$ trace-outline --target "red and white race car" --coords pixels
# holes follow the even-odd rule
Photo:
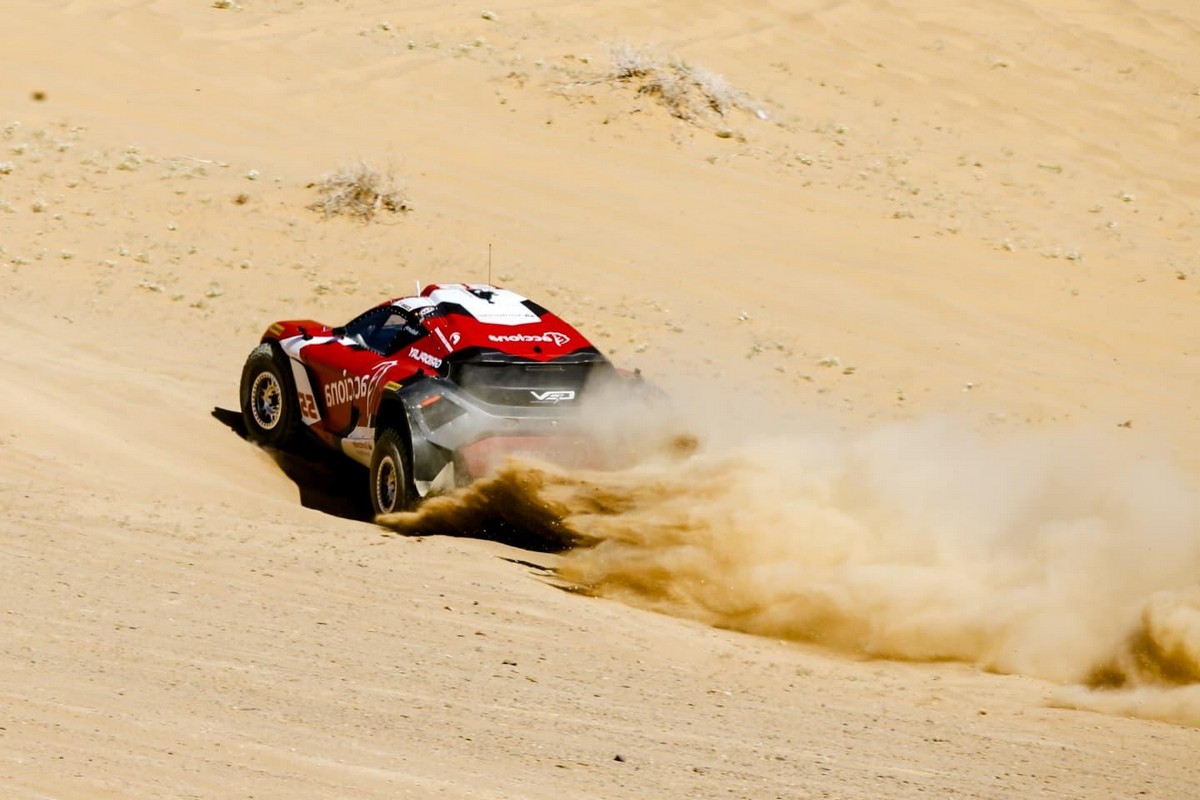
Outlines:
[[[464,484],[487,473],[502,457],[518,451],[576,463],[592,444],[576,423],[584,398],[618,382],[640,380],[616,369],[580,332],[539,305],[511,291],[484,284],[434,284],[416,296],[387,300],[337,328],[306,319],[272,323],[244,364],[240,392],[242,414],[251,440],[285,448],[305,427],[321,441],[369,468],[371,501],[376,514],[405,510],[424,496]]]

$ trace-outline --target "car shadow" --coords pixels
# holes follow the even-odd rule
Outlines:
[[[368,522],[374,521],[367,488],[368,482],[366,467],[325,448],[306,437],[299,437],[300,441],[295,446],[284,449],[262,447],[272,458],[288,478],[296,484],[301,504],[305,507],[345,519]],[[248,440],[247,432],[240,412],[215,406],[211,416],[244,440]]]
[[[296,484],[301,504],[307,508],[352,521],[375,522],[368,491],[368,469],[350,459],[327,448],[310,436],[299,436],[296,445],[284,449],[262,446],[288,478]],[[392,528],[403,535],[418,537],[441,535],[492,541],[532,553],[560,553],[576,544],[555,533],[552,525],[522,509],[520,498],[501,495],[469,513],[407,531]],[[214,406],[211,416],[245,441],[249,440],[241,412]]]

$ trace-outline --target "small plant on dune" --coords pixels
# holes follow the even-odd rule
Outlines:
[[[340,169],[309,185],[321,192],[321,197],[309,205],[310,209],[319,211],[326,217],[337,215],[351,216],[370,222],[379,211],[404,212],[411,210],[411,206],[404,194],[395,185],[395,180],[391,171],[381,173],[364,161],[354,166]]]
[[[696,115],[692,106],[692,99],[689,95],[689,87],[674,74],[670,72],[660,72],[646,77],[638,88],[638,93],[655,97],[668,109],[673,116],[685,120],[694,120]]]
[[[723,118],[736,109],[748,110],[761,118],[765,117],[764,112],[754,106],[749,97],[732,87],[723,77],[702,68],[691,65],[680,59],[663,60],[647,47],[636,48],[626,44],[618,44],[611,48],[610,57],[612,69],[606,79],[635,87],[637,93],[658,98],[674,117],[694,122],[713,114]]]
[[[657,57],[646,48],[634,48],[627,44],[623,43],[611,47],[610,58],[612,65],[612,77],[617,80],[624,80],[647,77],[663,70]]]
[[[700,68],[692,68],[682,64],[680,65],[710,109],[723,117],[735,108],[751,109],[746,98],[736,90],[721,76]]]

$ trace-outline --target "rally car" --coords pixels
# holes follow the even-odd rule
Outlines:
[[[484,475],[508,454],[522,452],[567,462],[586,457],[591,443],[578,424],[584,400],[616,382],[635,380],[617,369],[577,330],[541,306],[512,291],[485,284],[433,284],[414,296],[387,300],[336,328],[311,320],[280,321],[269,326],[243,367],[240,390],[241,411],[251,440],[284,449],[306,430],[320,441],[368,467],[370,496],[376,514],[409,509],[425,496],[450,489]]]

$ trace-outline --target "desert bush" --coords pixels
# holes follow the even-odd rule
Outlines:
[[[733,108],[744,108],[752,111],[747,100],[742,94],[736,90],[721,76],[700,68],[691,68],[683,64],[682,68],[708,107],[722,116],[726,116]]]
[[[411,206],[401,190],[396,187],[392,172],[381,173],[364,161],[356,165],[340,169],[309,185],[309,188],[316,188],[322,195],[308,207],[320,212],[325,216],[343,215],[370,221],[379,211],[404,212],[411,210]]]
[[[748,96],[732,87],[723,77],[679,59],[662,59],[648,47],[635,48],[627,44],[617,44],[610,49],[611,70],[607,78],[613,81],[634,86],[638,93],[658,98],[675,117],[695,122],[708,115],[715,114],[723,118],[735,109],[742,109],[763,117],[764,113],[756,108]]]
[[[646,48],[635,48],[627,44],[623,43],[612,46],[610,53],[610,58],[612,66],[612,77],[618,80],[646,77],[661,71],[661,66],[657,57]]]

